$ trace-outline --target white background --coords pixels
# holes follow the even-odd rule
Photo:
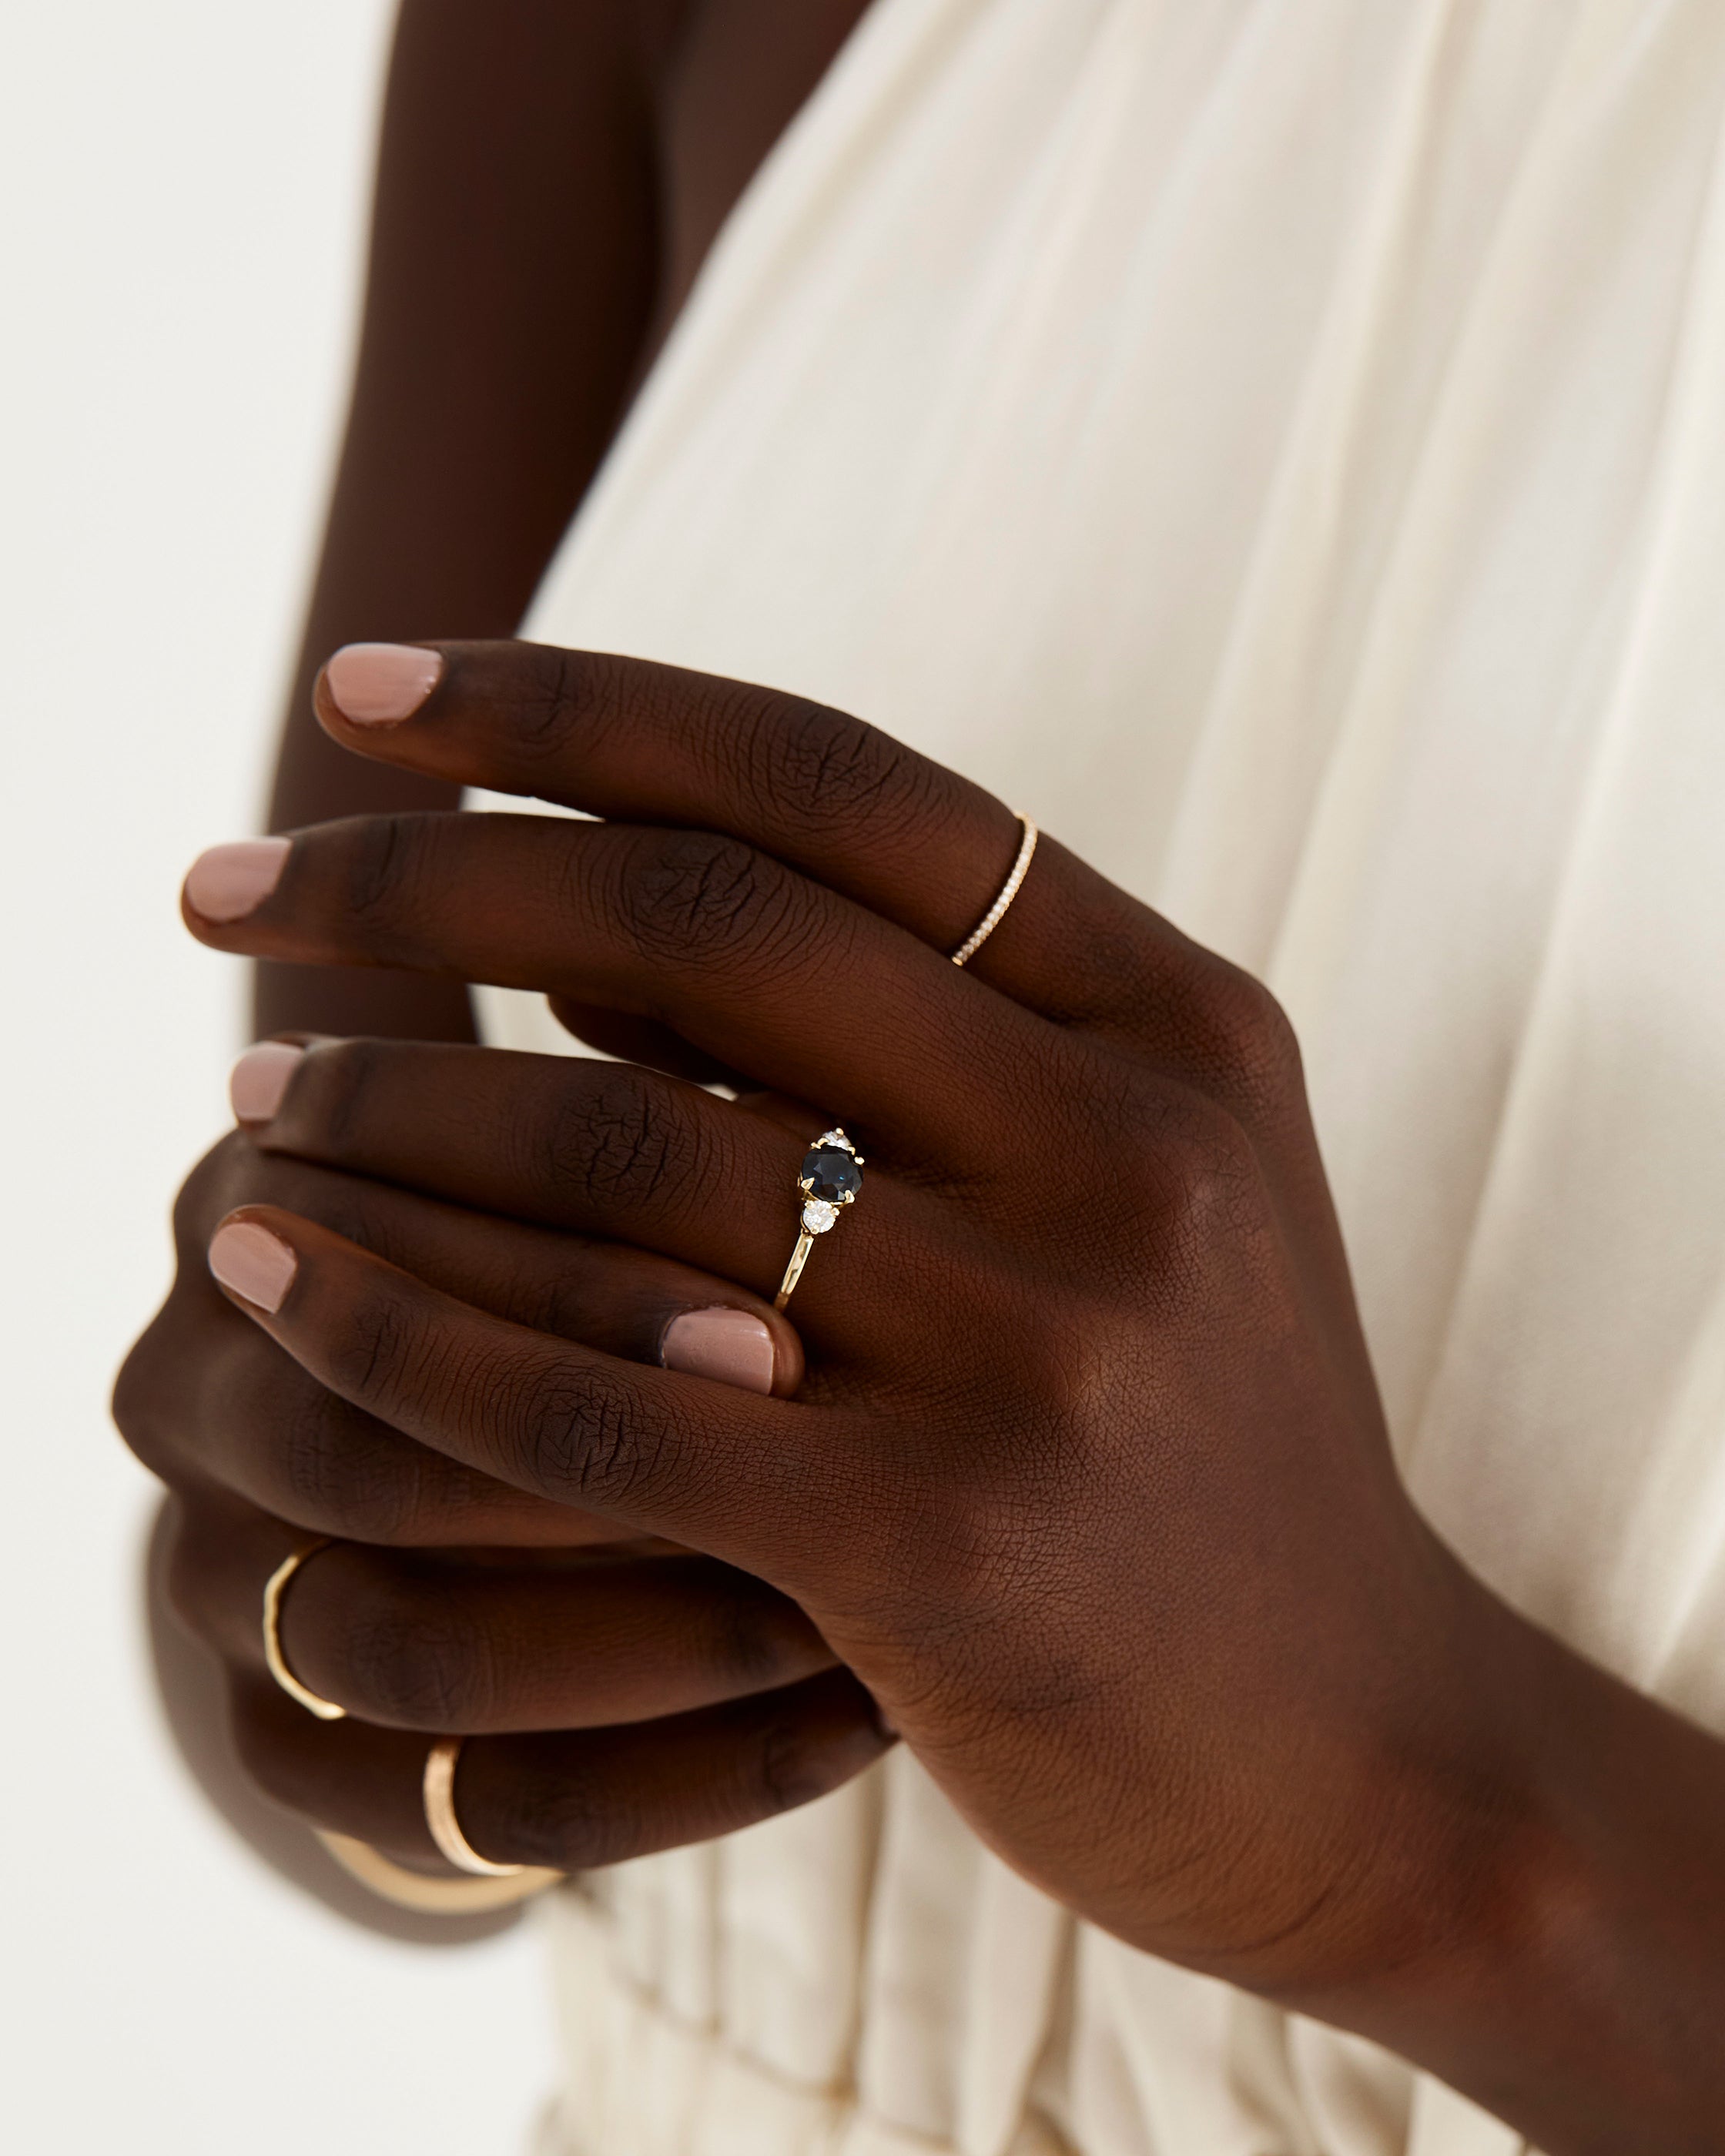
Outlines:
[[[4,1440],[0,1525],[0,2145],[23,2156],[485,2156],[521,2148],[553,2072],[543,1972],[531,1931],[442,1952],[359,1933],[277,1880],[201,1802],[162,1727],[140,1621],[141,1543],[153,1488],[108,1428],[105,1399],[115,1365],[166,1285],[167,1204],[185,1168],[226,1124],[223,1080],[243,1027],[239,966],[193,947],[177,921],[177,880],[203,844],[252,829],[345,389],[375,105],[390,9],[381,0],[8,0],[0,8],[0,678],[6,715],[0,840],[4,1052],[0,1057]]]

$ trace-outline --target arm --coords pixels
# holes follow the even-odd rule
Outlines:
[[[643,356],[660,277],[653,86],[683,9],[679,0],[526,0],[501,11],[468,0],[403,0],[383,110],[366,300],[351,410],[285,725],[269,822],[275,831],[348,814],[454,806],[456,787],[353,757],[327,739],[311,716],[311,685],[322,659],[344,641],[419,635],[451,623],[475,636],[509,634],[608,442]],[[258,970],[255,1029],[470,1038],[465,988],[454,983],[266,964]]]

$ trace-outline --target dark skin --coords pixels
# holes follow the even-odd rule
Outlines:
[[[300,829],[256,903],[219,918],[188,885],[187,924],[215,948],[316,968],[532,988],[636,1028],[642,1061],[619,1068],[372,1037],[311,1044],[275,1108],[217,1150],[182,1201],[182,1280],[121,1381],[126,1435],[182,1496],[177,1599],[229,1666],[244,1755],[276,1799],[325,1824],[423,1858],[418,1782],[427,1732],[470,1732],[457,1794],[470,1839],[492,1857],[577,1868],[720,1832],[837,1785],[901,1733],[979,1834],[1049,1893],[1132,1943],[1380,2040],[1450,2080],[1557,2155],[1718,2148],[1725,2087],[1714,2035],[1725,1988],[1725,1746],[1626,1689],[1498,1603],[1425,1527],[1394,1472],[1287,1025],[1266,993],[1045,840],[1017,905],[968,973],[944,962],[999,885],[1016,834],[1002,804],[849,719],[771,692],[601,657],[451,641],[424,704],[392,726],[351,725],[326,680],[316,707],[332,744],[424,785],[472,783],[569,803],[608,821],[374,815]],[[802,1147],[834,1115],[867,1142],[865,1194],[811,1261],[788,1327],[764,1311],[787,1252]],[[771,1397],[655,1367],[663,1313],[725,1294],[777,1328]],[[356,1718],[317,1724],[259,1676],[260,1584],[303,1528],[340,1537],[297,1581],[283,1630],[293,1666]],[[842,975],[860,1020],[811,1028],[807,1013]],[[748,1089],[726,1101],[666,1071],[727,1069]]]
[[[467,0],[403,0],[392,58],[380,141],[371,256],[352,406],[285,720],[268,828],[278,830],[337,814],[453,806],[453,785],[342,754],[312,717],[311,687],[325,654],[344,640],[454,626],[468,634],[509,634],[733,203],[865,9],[860,0],[515,0],[504,10]],[[156,1596],[152,1628],[168,1711],[187,1758],[218,1807],[270,1861],[357,1921],[441,1939],[470,1932],[386,1912],[255,1794],[228,1740],[225,1697]],[[254,1029],[463,1040],[474,1037],[465,987],[420,976],[265,964],[257,968]]]

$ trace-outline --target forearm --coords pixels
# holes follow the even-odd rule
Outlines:
[[[500,12],[472,0],[408,0],[401,13],[383,115],[366,302],[352,405],[270,805],[270,829],[285,829],[346,815],[454,806],[455,788],[341,752],[316,726],[310,689],[323,659],[345,641],[510,634],[608,442],[638,367],[655,302],[660,251],[651,88],[681,10],[672,0],[531,0]],[[461,1038],[470,1031],[464,988],[388,973],[265,965],[259,969],[255,1028]]]

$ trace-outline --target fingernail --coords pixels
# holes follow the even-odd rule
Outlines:
[[[422,648],[388,643],[351,644],[338,650],[326,663],[323,675],[329,694],[343,717],[358,726],[397,723],[409,717],[428,698],[443,671],[442,654]]]
[[[221,844],[204,851],[193,864],[186,878],[185,896],[193,910],[208,921],[223,924],[246,917],[276,887],[291,845],[289,839],[273,837]]]
[[[284,1240],[256,1223],[234,1222],[219,1227],[208,1246],[208,1260],[211,1272],[220,1283],[267,1313],[278,1312],[297,1272],[297,1255]]]
[[[668,1326],[661,1341],[661,1359],[665,1367],[688,1374],[696,1374],[762,1394],[771,1394],[774,1372],[774,1345],[772,1333],[762,1320],[735,1307],[713,1307],[682,1313]]]
[[[250,1047],[238,1059],[230,1072],[228,1086],[231,1108],[237,1121],[260,1122],[274,1117],[305,1050],[288,1043],[266,1041]]]

